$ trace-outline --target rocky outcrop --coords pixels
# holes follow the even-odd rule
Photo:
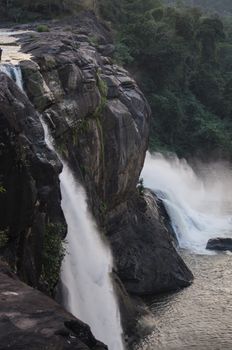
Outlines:
[[[12,269],[16,271],[22,280],[33,286],[49,291],[54,288],[55,281],[59,275],[59,271],[53,271],[58,276],[50,276],[51,280],[46,280],[46,272],[50,267],[45,266],[44,253],[48,253],[45,238],[54,227],[52,234],[57,242],[64,238],[66,231],[66,225],[60,205],[60,193],[58,176],[61,169],[61,164],[55,155],[45,146],[43,129],[38,114],[26,96],[9,77],[0,72],[0,183],[1,187],[0,200],[0,253],[9,263]]]
[[[51,24],[49,33],[24,33],[19,40],[23,51],[32,55],[32,60],[20,62],[26,94],[22,93],[14,83],[2,73],[0,76],[1,108],[1,182],[6,191],[0,194],[1,208],[4,214],[0,222],[3,238],[7,236],[6,244],[1,248],[1,252],[24,281],[40,289],[53,290],[57,280],[56,271],[51,271],[46,275],[44,255],[51,258],[58,254],[59,262],[63,252],[44,252],[46,232],[59,243],[65,234],[65,225],[63,215],[60,207],[59,174],[61,167],[59,160],[45,145],[43,131],[39,118],[43,117],[49,125],[59,153],[70,165],[76,176],[84,185],[88,193],[89,203],[96,218],[110,240],[115,258],[115,268],[130,293],[149,294],[177,288],[188,285],[192,281],[192,276],[172,245],[167,232],[161,224],[155,203],[148,196],[142,197],[138,195],[137,185],[143,164],[148,143],[150,108],[134,80],[127,71],[114,64],[112,58],[104,55],[111,55],[113,51],[110,34],[104,26],[100,24],[91,13],[66,26]],[[48,260],[48,267],[57,265]]]
[[[130,200],[115,208],[109,221],[107,227],[115,258],[119,276],[129,293],[136,295],[146,295],[174,290],[190,285],[193,279],[192,274],[176,251],[173,241],[164,223],[164,219],[160,214],[158,206],[152,193],[147,190],[142,194],[136,194]]]
[[[8,267],[0,262],[0,322],[0,350],[17,350],[21,349],[26,350],[40,350],[44,349],[55,350],[107,350],[107,346],[96,340],[92,334],[89,326],[76,319],[70,314],[65,311],[51,299],[42,294],[42,293],[31,288],[19,281],[15,275],[11,273]]]
[[[232,251],[232,239],[230,238],[213,238],[215,239],[210,239],[207,244],[206,249],[210,250],[227,251]]]
[[[58,147],[64,158],[69,161],[77,175],[83,181],[88,192],[91,205],[98,220],[103,221],[106,212],[128,198],[135,190],[136,186],[143,163],[148,142],[150,111],[148,104],[134,81],[125,70],[114,64],[111,59],[102,55],[104,41],[100,36],[99,41],[103,43],[99,46],[100,52],[91,43],[92,36],[97,37],[98,33],[91,33],[90,27],[88,35],[78,34],[78,26],[72,33],[56,30],[36,36],[31,39],[27,37],[23,46],[25,52],[29,52],[33,57],[33,62],[22,62],[21,66],[26,90],[31,101],[49,123]]]
[[[51,29],[49,33],[28,35],[21,39],[24,51],[32,55],[34,61],[21,63],[25,88],[32,103],[49,124],[58,148],[64,159],[69,162],[77,177],[83,182],[88,193],[89,203],[96,218],[110,239],[115,256],[116,268],[128,291],[136,290],[138,294],[148,294],[186,286],[191,282],[192,276],[171,244],[167,234],[162,236],[158,217],[154,206],[148,206],[149,215],[146,211],[140,210],[140,221],[133,221],[141,205],[141,199],[137,195],[136,187],[143,164],[148,143],[150,109],[136,83],[125,70],[114,64],[111,58],[104,55],[112,53],[113,48],[109,40],[110,36],[106,29],[98,26],[95,16],[89,15],[80,23],[76,22],[70,30],[62,31],[59,26]],[[133,266],[132,260],[137,261]],[[123,244],[125,249],[120,250]],[[120,221],[124,223],[123,229]],[[132,278],[133,283],[128,282]]]

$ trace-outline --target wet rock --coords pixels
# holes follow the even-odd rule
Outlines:
[[[42,269],[42,254],[44,237],[48,223],[60,224],[65,229],[66,225],[60,204],[61,200],[58,176],[62,169],[61,164],[56,155],[46,147],[44,140],[44,132],[37,112],[23,92],[19,89],[15,83],[4,74],[0,72],[0,185],[4,187],[4,192],[0,193],[0,228],[1,236],[0,253],[17,272],[22,280],[35,287],[41,287],[40,280]]]
[[[111,214],[111,219],[109,220],[108,233],[111,244],[116,261],[117,272],[125,287],[129,293],[142,296],[155,294],[172,290],[176,290],[180,288],[189,286],[193,280],[193,275],[178,254],[173,244],[173,240],[164,223],[160,215],[158,207],[154,197],[148,190],[142,196],[136,195],[124,204],[117,207]]]
[[[30,61],[21,61],[20,65],[22,72],[23,80],[29,97],[32,101],[37,110],[41,112],[42,111],[46,108],[50,106],[54,100],[54,97],[47,85],[43,79],[41,74],[39,70],[39,66],[34,62]]]
[[[213,239],[210,239],[207,244],[206,249],[211,250],[228,251],[232,251],[232,238],[217,238]]]
[[[96,340],[96,339],[91,332],[91,331],[90,327],[79,320],[69,320],[71,321],[67,321],[63,324],[65,324],[66,328],[70,329],[81,341],[87,345],[92,349],[93,348],[95,349],[96,347],[100,349],[107,349],[107,347],[103,344]]]
[[[106,44],[108,45],[100,45],[98,48],[98,49],[102,55],[111,57],[111,55],[112,57],[115,51],[115,46],[111,44]]]
[[[44,349],[53,350],[107,350],[107,346],[96,340],[92,334],[90,328],[82,322],[76,319],[70,314],[62,309],[62,307],[55,302],[38,291],[29,287],[21,282],[11,272],[7,266],[0,261],[0,321],[0,350],[17,350],[21,349],[26,350],[40,350]]]

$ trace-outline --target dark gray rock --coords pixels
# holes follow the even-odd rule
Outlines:
[[[154,197],[148,190],[142,196],[136,195],[122,205],[120,205],[112,212],[107,229],[115,258],[116,260],[117,272],[124,285],[129,293],[143,296],[177,289],[188,286],[192,283],[193,279],[192,274],[178,254],[174,246],[173,240],[165,226]]]
[[[1,234],[0,253],[17,272],[22,280],[35,287],[41,287],[40,282],[42,262],[43,241],[47,223],[55,223],[64,227],[64,235],[66,225],[60,204],[61,200],[58,176],[62,169],[61,164],[56,155],[47,148],[44,141],[44,132],[38,114],[24,93],[19,89],[15,83],[4,74],[0,72],[0,185],[4,187],[4,192],[0,194],[0,230]],[[5,243],[1,240],[5,235]]]
[[[108,45],[100,45],[98,48],[98,49],[102,55],[111,57],[111,55],[112,57],[115,51],[115,46],[111,44],[106,44]]]
[[[232,251],[232,238],[217,238],[213,239],[210,239],[207,244],[206,249],[211,250],[228,251]]]
[[[31,101],[44,115],[50,123],[53,133],[58,145],[63,151],[63,155],[71,165],[79,178],[83,179],[88,192],[91,206],[97,218],[101,221],[103,207],[111,208],[125,199],[135,190],[143,164],[148,143],[150,109],[145,98],[139,89],[134,79],[130,77],[127,71],[115,65],[111,65],[107,59],[95,47],[88,45],[83,46],[77,35],[51,29],[50,32],[29,40],[23,41],[23,50],[31,54],[36,64],[31,72],[29,65],[23,62],[22,67],[26,91]],[[46,104],[46,99],[38,98],[43,89],[47,90],[45,94],[53,99],[51,105]],[[97,27],[92,23],[89,35],[92,36],[91,28]],[[33,72],[37,66],[37,73]]]
[[[89,326],[76,319],[55,302],[38,291],[29,287],[18,280],[14,274],[12,274],[8,267],[0,261],[0,332],[0,350],[71,350],[107,350],[107,346],[96,340],[92,334]]]

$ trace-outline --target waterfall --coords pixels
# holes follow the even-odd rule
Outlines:
[[[0,64],[0,71],[1,71],[7,75],[10,78],[14,81],[21,90],[22,91],[24,91],[23,86],[22,74],[21,69],[19,65],[16,65],[4,63],[5,64]]]
[[[232,173],[230,168],[225,164],[217,162],[205,165],[199,163],[197,174],[185,160],[180,160],[175,156],[167,158],[160,154],[153,154],[147,153],[144,168],[141,176],[143,177],[145,186],[151,188],[163,202],[165,206],[181,248],[184,248],[200,254],[213,254],[205,249],[207,243],[210,238],[223,237],[232,237]]]
[[[82,186],[77,182],[67,164],[61,159],[63,166],[63,170],[60,176],[62,199],[62,207],[68,227],[68,233],[66,239],[67,243],[66,248],[67,252],[62,265],[61,274],[61,279],[63,287],[64,303],[65,308],[78,318],[90,325],[92,331],[96,338],[107,344],[110,350],[123,350],[122,331],[120,318],[120,314],[110,274],[112,270],[112,256],[109,248],[102,238],[88,209],[86,194]],[[45,133],[45,140],[49,148],[54,150],[47,127],[41,119]]]

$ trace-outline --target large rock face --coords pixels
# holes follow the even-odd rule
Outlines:
[[[64,239],[66,231],[66,225],[60,205],[60,193],[58,176],[61,169],[61,164],[55,155],[45,146],[43,129],[38,114],[27,98],[9,77],[0,72],[0,184],[2,188],[0,195],[0,252],[18,274],[22,280],[35,287],[47,288],[41,278],[43,266],[44,239],[47,229],[53,225],[62,228],[59,233],[55,232],[55,236],[60,234]]]
[[[92,334],[89,326],[76,319],[70,314],[65,311],[51,299],[42,294],[42,293],[31,288],[19,281],[15,275],[11,273],[7,266],[0,263],[0,323],[0,350],[20,350],[78,350],[107,350],[107,346],[96,340]]]
[[[20,62],[27,96],[20,92],[14,83],[1,74],[1,118],[4,148],[1,181],[7,192],[0,194],[5,215],[1,223],[1,229],[10,232],[9,239],[2,252],[24,280],[34,286],[38,287],[43,267],[40,256],[43,250],[41,243],[45,233],[43,227],[50,223],[65,226],[60,206],[60,197],[58,175],[61,169],[58,159],[44,144],[42,128],[39,119],[39,114],[48,122],[55,141],[56,146],[63,158],[69,163],[77,177],[84,185],[88,193],[89,203],[98,222],[109,237],[115,257],[115,267],[129,292],[142,295],[173,289],[188,285],[192,281],[192,276],[170,242],[168,234],[160,225],[156,210],[155,204],[149,205],[146,198],[139,196],[136,187],[143,164],[148,143],[150,112],[149,106],[134,80],[130,76],[128,72],[114,64],[111,58],[106,56],[112,53],[113,47],[109,41],[110,36],[106,29],[97,22],[95,17],[87,16],[61,30],[59,26],[50,28],[48,33],[26,33],[19,39],[24,51],[32,54],[32,60]],[[3,196],[7,197],[7,205],[5,209]]]
[[[141,195],[135,194],[131,199],[115,208],[111,213],[111,218],[108,222],[108,231],[118,269],[119,276],[130,294],[139,295],[147,295],[157,293],[165,292],[187,286],[193,281],[193,276],[181,258],[176,251],[173,240],[165,225],[164,219],[158,207],[153,194],[147,190]]]
[[[79,178],[83,180],[88,191],[91,204],[96,215],[100,220],[111,209],[129,197],[134,192],[143,164],[148,141],[150,110],[148,104],[134,81],[125,70],[112,63],[111,59],[104,56],[90,44],[92,32],[88,36],[77,34],[78,27],[72,33],[56,30],[36,36],[31,39],[27,37],[23,46],[25,52],[32,54],[34,62],[22,62],[21,66],[26,90],[31,101],[49,123],[58,147],[64,158],[69,161]]]

